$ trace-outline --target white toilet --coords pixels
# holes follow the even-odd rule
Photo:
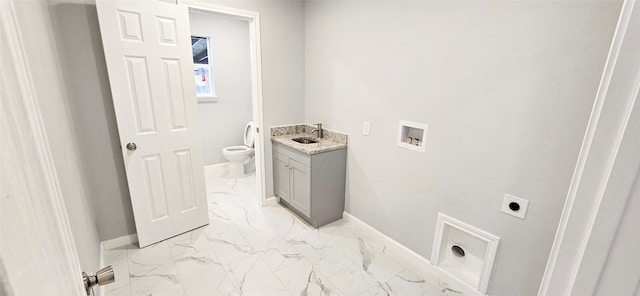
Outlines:
[[[229,162],[227,170],[228,172],[228,177],[235,178],[245,176],[245,164],[254,160],[254,142],[255,130],[253,122],[249,122],[246,126],[244,132],[244,146],[231,146],[223,149],[223,155]]]

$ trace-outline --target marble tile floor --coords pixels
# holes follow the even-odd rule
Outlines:
[[[387,253],[384,243],[362,230],[358,225],[342,220],[318,229],[313,229],[282,206],[260,207],[256,204],[257,195],[255,175],[234,179],[223,178],[220,173],[211,170],[206,172],[210,224],[140,250],[136,244],[112,248],[104,251],[104,262],[113,266],[116,274],[116,282],[105,287],[106,296],[169,295],[173,296],[228,295],[259,295],[263,296],[280,295],[346,295],[463,295],[436,279],[425,280],[420,274],[405,267]]]

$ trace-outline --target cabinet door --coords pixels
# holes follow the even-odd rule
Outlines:
[[[289,158],[279,153],[275,152],[273,154],[274,186],[274,191],[275,195],[286,201],[290,204],[290,179]]]
[[[291,178],[291,200],[290,204],[299,211],[308,217],[310,217],[310,183],[311,179],[309,167],[298,162],[292,159],[289,159],[289,163],[292,171]]]

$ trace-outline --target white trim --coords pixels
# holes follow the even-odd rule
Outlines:
[[[37,93],[33,87],[33,80],[21,37],[22,33],[18,24],[13,0],[0,1],[0,21],[7,37],[8,54],[13,60],[13,70],[16,74],[21,95],[22,108],[15,108],[15,104],[11,104],[3,101],[4,108],[11,108],[16,116],[25,118],[29,125],[19,131],[31,133],[33,142],[28,145],[35,147],[40,165],[38,168],[31,167],[24,170],[37,170],[42,169],[42,176],[48,196],[39,196],[38,198],[47,199],[52,208],[43,208],[48,204],[37,200],[33,200],[23,196],[25,204],[41,214],[51,213],[52,222],[58,227],[35,223],[29,226],[35,230],[49,233],[54,227],[57,231],[60,239],[55,242],[46,242],[50,244],[61,244],[61,250],[64,254],[63,258],[51,258],[42,264],[44,271],[56,265],[58,274],[52,274],[51,280],[57,281],[57,286],[73,291],[78,295],[85,294],[80,278],[81,270],[78,255],[68,219],[63,197],[53,159],[37,98]],[[41,256],[45,258],[53,254],[42,250],[30,250],[32,254]],[[77,272],[75,276],[64,273]],[[19,146],[24,143],[12,143]],[[62,267],[59,262],[65,262]],[[75,280],[66,280],[75,278]]]
[[[207,58],[208,60],[207,67],[209,71],[209,80],[211,80],[211,86],[210,93],[202,95],[198,94],[196,89],[196,96],[198,103],[217,102],[218,96],[217,98],[216,85],[216,78],[214,70],[211,47],[211,36],[201,36],[191,35],[190,38],[196,37],[197,38],[202,38],[206,39],[207,43]],[[196,66],[194,63],[194,69]]]
[[[419,273],[424,277],[434,277],[442,279],[450,284],[452,289],[461,291],[463,295],[472,296],[479,296],[486,295],[479,292],[465,282],[461,281],[442,269],[434,265],[427,259],[371,226],[345,211],[342,216],[344,220],[358,225],[382,241],[383,241],[386,247],[386,253],[392,256],[404,265],[409,267],[411,271]]]
[[[390,245],[397,249],[402,251],[407,257],[418,262],[422,265],[431,265],[431,262],[426,258],[422,256],[381,232],[376,229],[368,224],[359,219],[345,211],[343,214],[343,219],[354,222],[369,230],[370,231]]]
[[[197,97],[197,103],[201,104],[216,103],[218,102],[218,97],[214,96],[201,96]]]
[[[136,243],[138,242],[138,238],[137,234],[133,234],[127,235],[112,239],[101,242],[101,249],[107,250],[127,245]]]
[[[260,206],[267,206],[266,179],[266,173],[265,150],[266,141],[270,137],[265,137],[264,114],[262,92],[261,48],[260,25],[260,15],[256,12],[215,5],[200,1],[192,0],[179,0],[177,5],[185,5],[191,11],[207,13],[248,21],[250,34],[249,38],[251,63],[252,91],[253,121],[257,123],[255,127],[258,132],[258,139],[255,146],[256,170],[256,176],[259,182],[260,201],[258,201]]]
[[[251,11],[245,10],[229,7],[217,5],[202,1],[196,0],[179,0],[178,3],[179,4],[185,5],[195,11],[206,13],[211,13],[224,16],[247,21],[252,21],[259,17],[259,13]]]
[[[428,129],[428,125],[423,123],[413,122],[404,120],[400,120],[398,130],[397,146],[403,148],[418,152],[424,153],[426,149],[426,140]],[[420,139],[419,137],[419,145],[411,144],[407,143],[407,139],[404,132],[405,128],[415,129],[423,131]]]
[[[56,221],[60,224],[66,251],[68,256],[71,260],[71,264],[75,266],[80,266],[74,241],[70,228],[62,193],[60,187],[49,143],[41,115],[40,108],[36,96],[36,92],[33,88],[33,81],[28,64],[26,60],[22,46],[21,34],[15,18],[15,11],[13,7],[13,1],[9,1],[9,5],[11,10],[9,16],[3,14],[2,18],[9,18],[5,25],[10,24],[14,26],[5,26],[11,52],[17,66],[15,70],[17,74],[23,82],[20,86],[22,92],[25,99],[24,104],[27,112],[28,120],[34,134],[34,146],[38,147],[40,161],[44,169],[44,175],[49,194],[56,216]]]
[[[638,7],[634,8],[635,0],[625,0],[614,36],[584,139],[555,238],[540,287],[538,295],[568,295],[572,293],[589,240],[607,187],[633,104],[635,97],[620,96],[621,88],[627,87],[625,79],[630,79],[631,73],[623,73],[625,68],[638,63],[631,55],[621,56],[621,50],[631,42],[625,42],[625,35],[633,28],[629,26],[630,21],[640,19]],[[628,38],[638,38],[636,31],[636,35]]]
[[[277,206],[278,204],[278,198],[274,196],[273,197],[267,198],[266,203],[265,201],[265,206],[270,207]]]
[[[124,246],[131,244],[138,243],[138,238],[136,233],[124,236],[123,236],[109,240],[103,241],[100,244],[100,267],[106,267],[105,260],[105,251],[111,249]],[[107,296],[106,288],[107,290],[108,285],[107,285],[103,286],[99,286],[98,291],[98,296]]]
[[[106,267],[105,262],[105,248],[103,243],[100,243],[99,248],[99,267],[101,268]],[[97,293],[98,294],[94,296],[103,296],[107,295],[106,292],[106,285],[102,286],[98,286]],[[94,287],[94,293],[96,289]]]
[[[483,261],[483,265],[481,273],[480,272],[478,282],[475,287],[479,292],[485,294],[487,290],[492,270],[494,265],[500,238],[492,234],[439,212],[437,218],[436,226],[433,243],[431,258],[431,263],[437,266],[440,264],[440,252],[442,245],[444,232],[444,228],[447,226],[453,227],[485,242],[486,244]],[[454,272],[447,272],[450,274],[457,277]],[[473,288],[474,283],[467,283]]]
[[[209,165],[205,165],[204,167],[205,175],[206,177],[206,174],[212,174],[216,175],[217,174],[221,175],[224,174],[229,163],[230,162],[226,162],[222,163]]]

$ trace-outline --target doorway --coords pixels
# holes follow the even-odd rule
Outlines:
[[[140,248],[207,224],[208,212],[202,154],[202,143],[195,83],[189,15],[190,11],[219,15],[242,20],[248,24],[249,49],[251,109],[255,125],[249,132],[258,135],[254,155],[257,166],[255,177],[259,190],[253,195],[257,205],[264,205],[265,193],[263,146],[264,139],[259,132],[263,123],[261,93],[259,21],[257,13],[213,7],[194,1],[181,1],[176,4],[155,1],[152,6],[145,2],[129,1],[123,2],[97,1],[97,8],[118,127]],[[209,87],[204,83],[205,97],[216,98],[214,68],[208,72],[198,69],[202,75],[211,75],[203,82],[213,82]],[[197,60],[208,61],[208,53]]]
[[[264,205],[266,200],[266,192],[264,168],[264,138],[259,129],[263,124],[261,91],[260,58],[259,17],[257,13],[187,1],[179,2],[188,7],[194,62],[194,75],[198,97],[198,109],[205,175],[208,186],[214,180],[225,182],[239,182],[245,186],[252,186],[251,191],[257,192],[252,202],[260,206]],[[231,159],[228,152],[236,153],[242,148],[244,152],[240,159]]]

